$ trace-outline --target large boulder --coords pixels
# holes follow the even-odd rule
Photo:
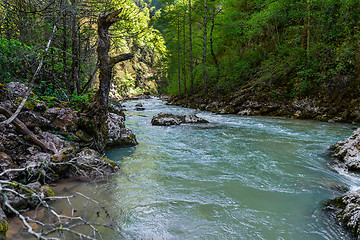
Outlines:
[[[110,174],[115,172],[118,170],[118,166],[112,161],[102,156],[96,151],[87,147],[80,152],[75,155],[76,163],[76,169],[74,172],[74,177],[85,180],[86,179],[91,179],[97,176],[102,176]]]
[[[173,114],[163,113],[161,113],[153,117],[151,122],[153,126],[154,125],[163,126],[178,125],[182,123],[181,119],[177,116]]]
[[[27,91],[28,91],[28,87],[25,85],[21,83],[17,82],[11,82],[9,83],[8,83],[4,86],[7,90],[7,92],[10,98],[15,99],[20,98],[18,97],[23,97],[25,96]]]
[[[47,127],[50,123],[50,121],[45,118],[30,111],[27,111],[19,113],[18,117],[20,121],[22,121],[28,128],[32,129],[36,127],[41,127],[39,128]]]
[[[131,130],[125,128],[125,124],[124,122],[125,118],[116,114],[112,113],[109,113],[107,122],[108,126],[108,137],[106,145],[107,149],[108,148],[118,147],[133,146],[137,145],[137,141],[135,136],[132,132]]]
[[[79,118],[76,111],[72,110],[68,108],[49,108],[51,109],[47,109],[44,115],[51,123],[51,127],[53,127],[56,129],[61,130],[64,132],[76,132],[77,128],[78,128]]]
[[[195,115],[176,115],[168,113],[159,113],[159,114],[153,117],[151,123],[152,121],[152,125],[164,126],[177,125],[181,124],[182,123],[208,123],[208,121],[199,117]]]
[[[358,129],[354,131],[352,135],[348,138],[344,140],[340,141],[333,146],[332,145],[333,152],[333,156],[341,162],[343,162],[347,168],[351,171],[360,172],[360,128],[358,128]]]
[[[122,116],[124,119],[125,121],[125,115],[124,110],[121,105],[117,104],[109,104],[109,112],[112,113]]]

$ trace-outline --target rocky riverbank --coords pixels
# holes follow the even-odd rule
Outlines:
[[[168,98],[169,104],[209,111],[220,114],[235,114],[245,116],[272,116],[305,119],[313,119],[321,121],[337,122],[360,123],[360,98],[352,96],[341,96],[335,93],[330,95],[314,96],[310,96],[306,97],[302,96],[292,97],[280,95],[276,90],[264,89],[256,84],[252,85],[249,84],[242,87],[240,91],[233,93],[224,95],[215,93],[209,93],[208,96],[200,95],[190,96],[185,98],[181,96],[172,97]]]
[[[331,201],[330,204],[336,211],[336,215],[338,222],[346,228],[350,229],[359,239],[360,237],[360,190],[353,191],[349,191],[344,195],[337,198]],[[333,152],[332,153],[334,160],[344,168],[351,172],[360,173],[360,128],[357,128],[350,137],[339,142],[332,147]]]
[[[231,95],[223,96],[212,95],[207,97],[199,96],[195,96],[187,98],[179,97],[165,97],[169,104],[171,104],[213,112],[220,114],[235,114],[244,116],[272,116],[305,119],[313,119],[321,121],[334,122],[360,123],[360,99],[355,98],[349,101],[345,96],[340,102],[338,96],[327,97],[297,98],[278,99],[275,93],[265,96],[255,92],[255,87],[247,86],[237,93]],[[360,239],[360,190],[346,192],[346,194],[330,201],[331,208],[335,209],[337,221],[346,228],[353,232]],[[335,162],[351,172],[360,173],[360,127],[348,138],[339,142],[332,147],[332,156]]]
[[[47,185],[61,179],[76,179],[87,180],[106,176],[117,171],[118,167],[115,163],[102,155],[102,151],[107,148],[127,146],[132,146],[137,144],[135,136],[130,130],[125,128],[125,116],[120,104],[113,103],[109,108],[108,123],[108,133],[103,144],[104,149],[93,149],[100,144],[93,144],[95,140],[88,128],[89,120],[84,113],[65,107],[62,102],[55,100],[50,106],[33,94],[18,116],[12,123],[0,125],[0,183],[1,187],[0,202],[0,239],[5,238],[8,227],[7,217],[18,215],[19,211],[36,207],[42,199],[54,194]],[[15,82],[0,86],[0,122],[5,121],[17,108],[28,89],[25,85]]]

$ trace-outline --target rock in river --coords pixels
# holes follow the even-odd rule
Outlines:
[[[337,219],[339,223],[340,223],[345,227],[349,229],[358,236],[360,236],[360,230],[359,226],[360,222],[360,190],[355,190],[357,191],[350,191],[348,192],[343,196],[336,198],[331,202],[338,210],[336,214]]]
[[[164,126],[177,125],[178,125],[182,123],[208,123],[208,121],[199,117],[195,115],[176,115],[168,113],[160,113],[152,118],[152,125]]]
[[[358,128],[358,129],[354,131],[352,135],[348,138],[339,142],[332,147],[333,149],[333,156],[345,164],[346,167],[351,171],[360,172],[360,128]]]
[[[135,136],[132,132],[132,131],[126,128],[125,127],[124,120],[125,118],[119,115],[113,113],[109,113],[109,116],[107,121],[108,127],[108,139],[106,144],[107,148],[120,147],[129,146],[133,146],[137,145],[137,141]]]
[[[360,188],[359,190],[346,192],[348,193],[331,201],[331,204],[338,210],[336,214],[338,222],[355,233],[359,240],[360,237],[360,227],[359,229],[360,221]],[[339,161],[345,165],[348,170],[360,173],[360,128],[356,129],[352,135],[348,138],[339,142],[332,147],[333,152],[333,156]]]

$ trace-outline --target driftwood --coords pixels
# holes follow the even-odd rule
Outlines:
[[[41,147],[44,151],[54,153],[54,154],[57,153],[57,149],[55,147],[52,143],[45,143],[38,138],[33,132],[28,129],[26,125],[17,118],[15,118],[12,122],[17,128],[20,131],[24,134],[29,136],[32,142],[37,145]],[[4,114],[7,117],[11,117],[13,114],[9,110],[2,107],[0,107],[0,114]]]

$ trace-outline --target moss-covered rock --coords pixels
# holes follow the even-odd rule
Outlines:
[[[338,220],[339,224],[340,223],[345,227],[352,231],[356,236],[360,237],[360,227],[359,229],[360,223],[360,190],[356,190],[358,191],[351,191],[347,192],[344,196],[338,197],[331,201],[331,204],[337,209],[336,216]]]
[[[5,215],[4,211],[0,208],[0,240],[2,240],[6,238],[6,234],[9,228],[6,215]]]

